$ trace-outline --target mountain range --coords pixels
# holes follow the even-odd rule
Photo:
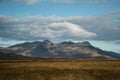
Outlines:
[[[94,45],[92,45],[87,41],[79,42],[75,43],[70,41],[66,42],[67,41],[59,43],[54,43],[48,40],[44,40],[43,42],[38,41],[32,42],[27,42],[19,44],[14,45],[6,48],[0,48],[0,59],[17,59],[34,58],[71,58],[88,59],[120,59],[120,54],[118,53],[117,53],[110,51],[106,51],[93,46]]]

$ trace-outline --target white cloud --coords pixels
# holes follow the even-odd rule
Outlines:
[[[40,40],[47,39],[56,39],[60,40],[65,39],[75,39],[79,40],[83,39],[104,40],[120,40],[119,33],[120,35],[120,19],[119,17],[115,17],[95,16],[87,16],[65,17],[40,17],[38,16],[34,17],[16,18],[11,17],[7,16],[2,16],[1,14],[0,19],[0,37],[5,38],[23,40],[37,40],[42,39]]]
[[[49,26],[53,28],[58,28],[58,30],[59,32],[61,27],[62,28],[61,31],[64,31],[62,32],[66,34],[63,34],[64,36],[76,38],[88,38],[96,36],[96,34],[91,32],[89,32],[81,27],[81,26],[71,23],[67,22],[54,22],[56,23],[51,23]]]
[[[80,39],[84,38],[88,38],[95,37],[96,34],[92,32],[90,32],[84,29],[83,28],[82,26],[78,25],[68,22],[63,22],[62,19],[64,18],[59,18],[57,19],[53,17],[43,17],[45,18],[39,17],[40,18],[36,17],[32,17],[16,19],[11,17],[4,16],[0,16],[0,23],[1,27],[0,34],[1,37],[4,37],[16,39],[44,39],[58,38],[62,39],[64,37],[67,39],[76,38],[80,38]]]
[[[45,25],[35,24],[33,23],[29,25],[30,24],[26,25],[29,27],[22,26],[24,27],[20,26],[15,29],[12,30],[18,34],[16,35],[20,35],[19,36],[23,34],[27,34],[26,37],[27,38],[29,36],[34,39],[35,37],[35,39],[38,38],[50,39],[53,38],[60,38],[65,37],[70,39],[71,38],[88,38],[95,37],[96,34],[91,32],[89,32],[84,29],[80,26],[67,22],[50,22],[52,23],[44,24]]]

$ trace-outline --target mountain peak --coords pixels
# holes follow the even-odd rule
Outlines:
[[[91,44],[87,41],[83,41],[85,42],[81,42],[81,45],[86,46],[90,46]]]
[[[48,40],[45,40],[42,42],[45,47],[49,48],[54,44],[52,42]]]
[[[52,43],[52,42],[48,40],[44,40],[43,43]]]

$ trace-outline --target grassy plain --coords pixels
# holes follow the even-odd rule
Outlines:
[[[86,60],[68,59],[50,59],[46,60],[0,60],[0,80],[120,80],[120,61],[114,60]]]

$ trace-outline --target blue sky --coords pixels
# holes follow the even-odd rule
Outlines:
[[[17,2],[1,2],[0,7],[0,14],[11,16],[17,17],[32,16],[95,16],[104,14],[108,12],[115,11],[119,11],[119,7],[120,7],[119,5],[120,3],[116,1],[117,2],[113,1],[109,1],[105,2],[76,2],[72,3],[56,2],[40,2],[32,4],[29,4]]]
[[[87,40],[91,42],[94,46],[99,47],[105,50],[111,50],[120,53],[120,42],[120,35],[119,37],[120,31],[120,1],[118,0],[0,0],[0,46],[8,46],[26,41],[34,41],[38,40],[41,41],[45,39],[48,39],[56,42],[60,42],[66,40],[66,41],[70,40],[75,41],[82,41]]]

